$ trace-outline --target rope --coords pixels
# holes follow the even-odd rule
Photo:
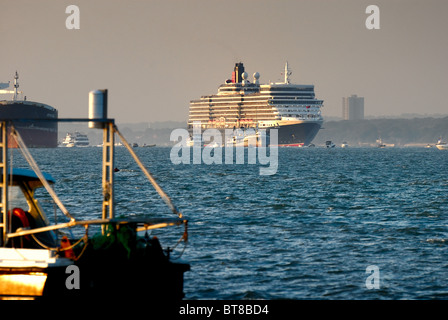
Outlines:
[[[51,247],[46,245],[39,240],[35,235],[36,234],[31,234],[32,237],[42,248],[46,249],[60,252],[72,249],[76,246],[87,237],[85,235],[72,245],[66,248],[55,247]],[[86,242],[85,240],[84,242]]]
[[[59,247],[55,248],[46,245],[40,241],[38,239],[35,235],[36,234],[31,234],[32,237],[36,243],[42,247],[42,248],[58,252],[61,252],[66,251],[72,249],[78,245],[82,241],[85,243],[79,255],[74,259],[72,260],[76,261],[79,260],[85,251],[89,242],[88,235],[88,227],[86,227],[86,231],[85,235],[73,244],[68,247],[64,248]]]
[[[187,246],[188,242],[188,224],[189,223],[185,222],[185,229],[183,234],[179,240],[178,239],[177,243],[170,249],[174,251],[175,248],[183,241],[185,244],[182,250],[177,257],[171,257],[172,260],[175,260],[180,259],[184,252]]]
[[[132,148],[121,133],[120,133],[118,129],[114,124],[114,130],[118,135],[129,152],[141,169],[151,183],[155,189],[171,210],[174,214],[178,215],[179,218],[182,218],[182,213],[177,210],[177,209],[172,202],[170,198],[163,190],[156,181],[152,175],[146,168],[135,153]]]

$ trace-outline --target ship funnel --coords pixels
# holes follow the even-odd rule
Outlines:
[[[242,76],[244,72],[244,67],[243,63],[239,62],[241,63],[236,63],[234,68],[234,72],[232,74],[232,82],[235,83],[241,83],[242,81]]]
[[[89,119],[103,120],[107,119],[107,100],[108,92],[107,88],[102,90],[96,90],[89,92]],[[105,127],[103,122],[92,122],[87,123],[89,128],[97,128],[101,129]]]

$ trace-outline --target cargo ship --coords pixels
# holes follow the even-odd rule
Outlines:
[[[18,130],[24,141],[29,147],[36,148],[55,148],[58,144],[58,122],[56,121],[58,117],[58,110],[46,104],[26,100],[26,97],[19,99],[19,85],[18,81],[19,77],[16,71],[14,79],[14,90],[4,90],[9,87],[9,83],[0,83],[0,94],[13,94],[12,100],[0,100],[0,120],[5,119],[12,120],[17,131]],[[8,146],[15,149],[17,146],[14,139],[8,139]]]
[[[199,124],[202,130],[214,128],[224,133],[226,129],[240,130],[255,129],[253,130],[265,129],[268,136],[271,129],[278,129],[278,146],[308,146],[319,132],[323,122],[321,111],[324,101],[315,98],[314,85],[306,84],[292,84],[290,80],[291,72],[286,61],[284,73],[284,82],[264,84],[259,83],[260,73],[254,72],[252,82],[248,79],[248,75],[245,71],[243,63],[239,62],[235,64],[231,79],[226,80],[219,88],[217,94],[203,96],[199,99],[190,101],[188,128],[191,133]]]

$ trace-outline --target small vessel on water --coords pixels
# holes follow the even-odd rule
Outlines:
[[[379,138],[378,140],[377,138],[376,144],[377,142],[377,147],[380,148],[385,148],[386,146],[383,142],[381,138]]]
[[[189,264],[174,258],[172,252],[182,242],[186,243],[188,238],[188,220],[180,213],[149,171],[143,164],[115,125],[114,120],[109,118],[104,113],[102,118],[75,119],[78,121],[89,122],[89,127],[103,129],[102,191],[103,189],[102,208],[97,219],[83,220],[70,213],[51,187],[56,181],[50,174],[42,172],[28,149],[16,127],[17,119],[0,121],[0,270],[0,299],[52,299],[64,297],[100,298],[132,298],[144,296],[145,300],[178,300],[183,298],[183,274],[190,269]],[[115,135],[119,136],[122,142],[151,184],[176,217],[143,217],[139,218],[116,216],[114,201],[114,145]],[[44,187],[59,209],[64,214],[66,222],[57,222],[50,224],[48,217],[40,205],[35,191]],[[164,228],[172,226],[184,226],[182,234],[174,246],[163,249],[158,237],[150,237],[148,231]],[[13,168],[8,153],[8,130],[31,168]],[[96,98],[93,93],[93,106],[98,107],[104,99]],[[93,236],[88,233],[96,227],[98,231]],[[75,237],[72,232],[77,228],[81,229]]]
[[[268,137],[265,131],[255,131],[250,129],[248,130],[238,130],[234,131],[234,135],[226,142],[226,146],[231,147],[233,146],[238,147],[266,147],[269,143]]]
[[[240,129],[230,130],[231,134],[225,138],[227,139],[222,142],[220,141],[212,141],[204,143],[200,137],[195,141],[191,134],[186,141],[186,147],[200,146],[212,148],[231,147],[265,147],[269,145],[269,137],[264,130],[255,130],[250,128],[248,129]]]
[[[344,148],[348,148],[349,146],[347,142],[345,140],[343,143],[342,141],[341,147]]]
[[[62,145],[66,147],[84,147],[89,145],[89,140],[87,135],[86,134],[75,131],[74,133],[67,133],[63,141],[62,140]]]
[[[326,141],[326,148],[335,148],[335,144],[330,140]]]
[[[443,141],[441,138],[440,138],[435,146],[438,148],[436,149],[443,150],[448,150],[448,143]]]

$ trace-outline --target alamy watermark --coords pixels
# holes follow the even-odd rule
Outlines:
[[[65,22],[66,28],[70,30],[75,29],[80,29],[80,10],[78,6],[74,5],[70,5],[66,7],[66,11],[65,12],[70,15],[67,17]]]
[[[365,25],[367,29],[372,30],[376,29],[380,29],[380,11],[378,5],[370,5],[366,7],[365,13],[370,14],[365,21]],[[76,29],[80,29],[80,8],[76,5],[70,5],[66,7],[65,13],[70,14],[66,19],[65,24],[67,29],[71,30]]]
[[[374,265],[369,265],[366,269],[366,274],[369,274],[365,282],[366,288],[370,290],[373,289],[380,289],[380,271],[378,266]]]
[[[370,5],[366,8],[365,12],[366,14],[370,14],[367,18],[365,22],[365,25],[368,30],[380,29],[380,10],[378,6],[376,5]]]
[[[66,269],[65,273],[70,275],[66,278],[65,284],[67,289],[70,290],[76,289],[80,289],[80,271],[78,266],[74,265],[68,265]]]
[[[203,132],[200,122],[195,122],[193,126],[192,135],[185,129],[176,129],[171,132],[170,141],[178,141],[171,150],[170,154],[170,158],[173,164],[205,164],[210,165],[223,163],[223,152],[224,154],[224,164],[245,164],[247,159],[247,164],[260,164],[259,175],[272,175],[276,173],[278,168],[278,129],[270,129],[268,133],[265,128],[256,130],[254,128],[240,129],[224,129],[224,138],[220,130],[211,128],[207,129]],[[245,154],[247,150],[247,158]]]

